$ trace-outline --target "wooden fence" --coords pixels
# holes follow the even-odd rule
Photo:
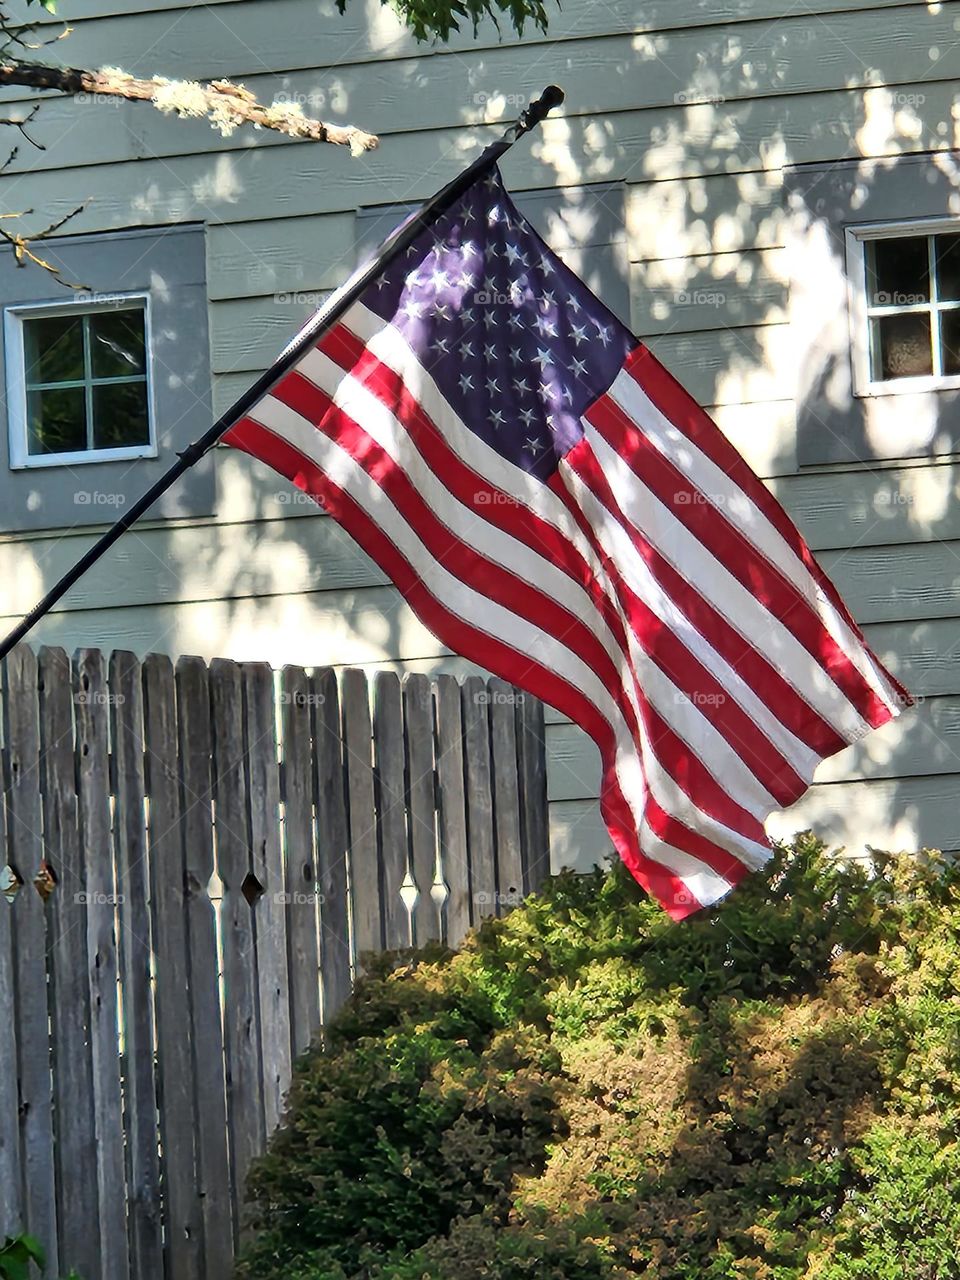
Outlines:
[[[293,1061],[344,999],[363,953],[441,938],[456,943],[471,924],[535,889],[549,867],[542,707],[500,681],[378,673],[370,690],[363,671],[313,671],[198,659],[80,651],[72,661],[59,649],[20,646],[3,668],[0,942],[0,1236],[26,1228],[47,1246],[50,1277],[74,1267],[87,1280],[227,1280],[243,1222],[243,1185],[248,1166],[277,1122]]]

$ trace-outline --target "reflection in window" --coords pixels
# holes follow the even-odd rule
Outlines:
[[[865,242],[870,375],[871,382],[888,382],[907,378],[960,376],[960,233],[925,235],[910,234],[871,239]]]
[[[22,316],[26,423],[26,453],[33,457],[144,447],[150,444],[146,350],[145,310],[142,304]]]

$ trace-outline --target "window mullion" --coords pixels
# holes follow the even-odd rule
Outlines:
[[[932,372],[934,377],[939,378],[943,376],[941,340],[940,333],[939,294],[936,266],[935,238],[931,235],[927,238],[928,252],[928,272],[930,284],[930,314],[932,357]]]
[[[82,320],[84,364],[84,383],[86,423],[86,447],[88,451],[94,450],[93,392],[92,385],[92,364],[89,329],[90,319],[89,315],[83,315]]]

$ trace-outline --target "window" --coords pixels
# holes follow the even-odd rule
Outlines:
[[[8,309],[6,313],[7,379],[11,442],[11,466],[43,466],[155,455],[150,410],[148,310],[146,297],[125,297],[83,305],[59,304]]]
[[[852,340],[856,394],[862,396],[960,387],[960,223],[952,222],[914,222],[855,228],[847,230],[849,275],[855,295],[851,312],[853,327]]]
[[[783,180],[784,246],[789,280],[788,335],[781,372],[786,397],[793,399],[795,422],[787,421],[778,464],[785,468],[898,460],[943,458],[960,452],[960,288],[960,223],[954,163],[946,152],[889,157],[881,163],[861,159],[785,167]]]
[[[57,267],[64,279],[84,282],[84,292],[58,288],[44,269],[18,267],[14,251],[0,247],[0,307],[3,311],[3,339],[0,343],[0,524],[5,532],[77,528],[105,523],[136,500],[210,424],[212,417],[205,232],[201,225],[181,225],[54,237],[44,241],[44,258]],[[216,479],[212,452],[190,469],[151,509],[150,519],[208,517],[215,509]]]

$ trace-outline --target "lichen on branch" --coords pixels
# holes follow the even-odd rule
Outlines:
[[[349,146],[353,155],[360,155],[378,146],[378,137],[351,125],[336,125],[306,116],[298,105],[280,102],[264,105],[244,86],[225,80],[216,80],[206,84],[196,81],[169,79],[160,75],[145,79],[137,78],[118,68],[105,67],[97,71],[54,67],[7,58],[0,62],[0,86],[18,86],[76,96],[105,97],[148,102],[165,114],[174,114],[182,118],[205,118],[226,137],[245,124],[272,130],[298,140],[309,140]]]

